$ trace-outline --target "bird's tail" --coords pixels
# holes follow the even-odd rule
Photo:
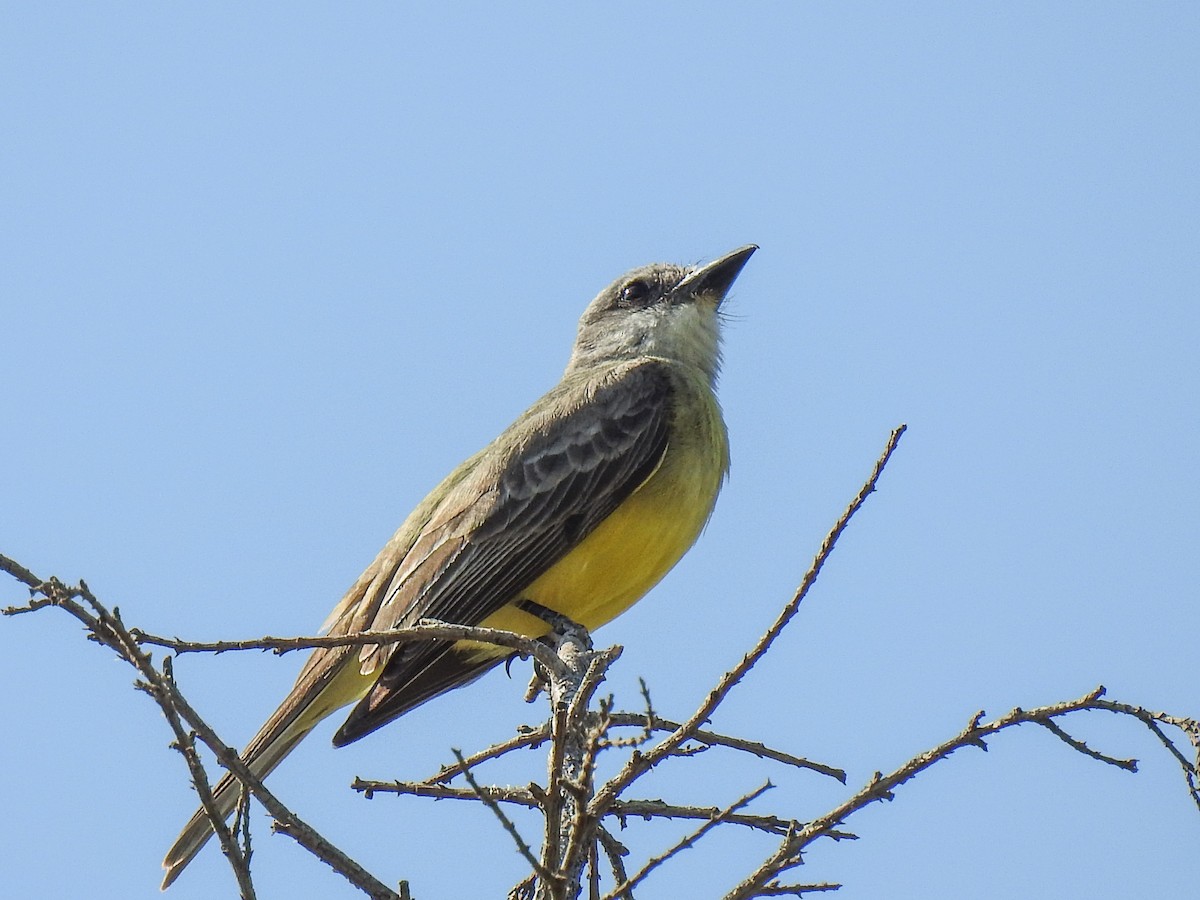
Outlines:
[[[166,871],[161,887],[164,891],[172,884],[213,835],[213,826],[205,810],[201,807],[190,819],[164,858],[163,867]],[[269,751],[255,759],[245,760],[252,773],[261,779],[271,772],[312,729],[310,725],[307,730],[288,735],[283,735],[269,747]],[[228,772],[219,782],[213,792],[213,797],[222,819],[228,818],[236,805],[241,791],[241,784]]]
[[[241,757],[251,772],[261,779],[274,770],[282,761],[320,721],[338,709],[361,698],[374,680],[375,674],[364,676],[353,662],[358,648],[316,651],[301,672],[293,689],[248,745]],[[164,891],[170,886],[213,835],[212,823],[202,807],[191,818],[164,858],[163,867],[166,871],[161,887]],[[222,818],[228,818],[238,801],[242,785],[228,772],[219,782],[212,794]]]

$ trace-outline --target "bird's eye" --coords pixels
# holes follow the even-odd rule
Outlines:
[[[651,285],[644,279],[639,278],[631,281],[624,286],[621,292],[621,301],[623,306],[636,308],[648,306],[652,293]]]

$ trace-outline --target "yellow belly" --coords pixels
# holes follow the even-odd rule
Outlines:
[[[725,469],[725,444],[703,441],[696,445],[669,449],[659,469],[586,538],[522,592],[522,596],[563,615],[591,630],[606,624],[646,594],[673,567],[697,539],[711,513]],[[507,605],[481,624],[538,637],[548,633],[548,625],[536,616]]]

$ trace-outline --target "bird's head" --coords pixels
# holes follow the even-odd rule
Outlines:
[[[714,382],[720,365],[720,325],[719,308],[733,282],[757,247],[749,244],[704,265],[693,267],[662,263],[636,268],[610,284],[589,304],[582,317],[567,372],[614,360],[659,357],[697,367]]]

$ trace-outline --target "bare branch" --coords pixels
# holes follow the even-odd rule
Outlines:
[[[436,799],[476,801],[484,800],[536,808],[541,801],[530,788],[509,787],[479,784],[475,787],[462,788],[424,782],[391,781],[387,782],[366,780],[357,778],[350,784],[352,790],[362,793],[365,799],[373,799],[375,794],[389,794],[406,795]]]
[[[252,897],[248,873],[243,874],[242,853],[215,806],[202,766],[194,765],[187,748],[195,755],[194,739],[198,738],[216,755],[218,762],[233,774],[254,796],[287,833],[374,900],[395,900],[395,894],[279,802],[243,763],[236,751],[226,745],[194,710],[175,686],[173,679],[153,665],[150,655],[143,650],[121,620],[118,608],[108,610],[97,600],[82,580],[77,587],[68,587],[54,578],[47,582],[38,580],[35,590],[42,593],[46,599],[38,607],[53,606],[63,609],[83,624],[93,639],[112,649],[140,673],[143,690],[157,702],[175,734],[175,744],[187,761],[198,791],[224,851],[234,868],[244,897]],[[183,726],[184,721],[193,730],[191,734]],[[22,569],[33,580],[37,577]]]
[[[725,674],[693,715],[677,729],[645,754],[635,753],[618,774],[600,788],[591,804],[592,815],[601,815],[630,784],[669,755],[707,721],[732,689],[763,656],[796,613],[850,520],[875,490],[877,482],[906,428],[902,424],[892,432],[886,446],[865,483],[827,535],[795,594],[771,626],[739,664]]]
[[[509,804],[532,809],[541,806],[544,791],[511,786],[479,785],[475,788],[461,788],[440,784],[398,781],[386,782],[355,779],[350,786],[369,800],[379,793],[415,796],[441,800],[452,800],[476,802],[483,800],[500,804]],[[686,819],[709,820],[721,814],[720,808],[670,804],[660,800],[617,800],[607,812],[605,817],[615,819],[624,824],[630,819]],[[800,828],[802,823],[773,816],[734,813],[726,814],[723,821],[728,824],[742,826],[776,835],[786,835],[790,829]],[[838,837],[850,837],[842,832]]]
[[[521,749],[535,749],[550,738],[551,724],[547,722],[539,726],[525,729],[513,737],[477,752],[465,758],[465,765],[474,768],[483,762],[498,758],[514,750]],[[462,766],[456,763],[445,766],[427,779],[423,783],[434,784],[449,782],[462,773]]]
[[[202,808],[208,816],[223,853],[232,868],[242,900],[252,900],[256,896],[249,868],[249,841],[248,836],[240,847],[234,836],[237,832],[236,824],[232,831],[226,824],[215,801],[210,783],[195,745],[195,733],[187,731],[183,726],[178,709],[174,702],[174,690],[160,696],[150,684],[141,682],[149,694],[158,701],[176,738],[170,745],[182,754],[188,767],[192,782],[200,798]],[[170,656],[163,660],[163,678],[174,688],[174,676]]]
[[[1197,781],[1200,770],[1200,721],[1190,718],[1170,715],[1162,712],[1151,711],[1139,706],[1113,701],[1097,699],[1095,708],[1130,716],[1142,722],[1168,749],[1179,764],[1184,774],[1189,793],[1195,805],[1200,811],[1200,786]],[[1182,754],[1171,739],[1162,730],[1160,725],[1166,725],[1179,729],[1190,742],[1194,755],[1190,760]]]
[[[788,753],[757,742],[726,735],[703,729],[696,729],[689,739],[708,746],[721,747],[741,751],[762,759],[766,759],[795,767],[815,771],[845,783],[846,775],[843,770]],[[467,757],[466,763],[474,769],[484,762],[499,758],[514,750],[522,749],[535,750],[550,738],[549,722],[538,726],[523,726],[519,733]],[[612,727],[634,727],[646,730],[648,734],[665,731],[671,733],[681,727],[679,723],[651,712],[649,718],[646,713],[614,712],[608,714]],[[447,765],[424,781],[430,784],[450,782],[461,773],[461,767],[455,763]],[[624,740],[611,740],[609,746],[624,746]],[[640,738],[635,745],[640,746],[646,742]]]
[[[248,640],[199,642],[163,637],[132,628],[131,633],[138,643],[171,649],[178,654],[204,652],[217,654],[235,651],[270,650],[280,655],[298,650],[350,646],[381,645],[434,639],[451,641],[470,640],[510,648],[522,656],[536,658],[542,664],[552,668],[560,665],[557,657],[542,642],[504,630],[447,623],[424,618],[415,626],[403,629],[364,631],[342,635],[304,636],[285,638],[268,636]]]
[[[843,770],[775,749],[761,743],[725,735],[705,729],[695,729],[689,739],[710,746],[719,746],[744,752],[759,758],[770,760],[794,767],[811,770],[836,779],[845,784],[847,775]],[[614,727],[647,727],[647,715],[621,712],[611,714]],[[652,714],[648,727],[653,732],[666,731],[673,732],[682,727],[680,723]]]
[[[600,826],[597,832],[598,841],[606,856],[615,882],[621,884],[628,880],[623,858],[629,853],[628,849],[620,842],[604,827]],[[629,890],[614,892],[622,900],[632,900],[632,893]]]
[[[1097,760],[1131,772],[1138,772],[1137,759],[1119,759],[1108,756],[1092,749],[1084,742],[1073,737],[1051,719],[1047,719],[1037,722],[1074,749],[1083,754]]]
[[[801,827],[801,823],[772,816],[747,814],[735,812],[724,812],[719,808],[669,804],[661,800],[622,800],[615,803],[608,814],[624,823],[630,819],[690,819],[709,820],[721,815],[723,823],[742,826],[780,836],[787,834],[789,830]]]
[[[726,895],[725,900],[743,900],[759,896],[767,883],[781,872],[798,864],[803,850],[819,837],[832,837],[834,829],[841,825],[853,814],[878,801],[892,798],[894,789],[958,750],[970,746],[986,748],[985,739],[1003,730],[1031,722],[1047,728],[1055,718],[1086,710],[1101,710],[1126,714],[1148,722],[1156,722],[1163,716],[1143,709],[1102,699],[1105,688],[1100,687],[1077,699],[1028,710],[1017,708],[990,722],[982,722],[983,713],[977,713],[958,735],[927,751],[914,757],[886,776],[878,773],[853,796],[833,810],[797,830],[782,841],[778,849],[753,873]],[[1096,753],[1082,743],[1070,737],[1068,745],[1085,755],[1129,771],[1135,770],[1135,761],[1118,759]],[[1195,767],[1185,760],[1184,767],[1190,778],[1195,778]],[[1196,724],[1191,720],[1180,720],[1185,727]]]
[[[807,893],[830,892],[839,890],[842,885],[837,883],[822,883],[787,885],[773,883],[766,886],[755,895],[759,897],[795,896],[800,897]]]
[[[750,803],[772,787],[769,781],[758,788],[744,795],[732,804],[726,807],[707,821],[699,828],[685,836],[669,849],[649,859],[638,872],[628,878],[606,896],[603,900],[615,900],[622,894],[630,891],[649,876],[655,869],[684,850],[694,846],[698,840],[718,825],[726,821],[729,816]]]
[[[41,600],[33,600],[28,607],[15,610],[21,612],[52,606],[62,609],[84,625],[91,638],[113,650],[142,676],[134,685],[157,702],[175,736],[172,746],[183,754],[204,809],[210,816],[219,815],[203,766],[195,747],[195,734],[184,727],[184,719],[193,728],[197,727],[177,701],[178,693],[175,689],[169,659],[164,661],[162,673],[155,667],[149,654],[141,651],[125,629],[115,608],[111,613],[101,605],[82,580],[77,587],[67,586],[57,579],[44,580],[5,557],[0,557],[4,562],[3,568],[43,595]],[[222,818],[218,827],[214,819],[214,830],[222,849],[234,872],[243,900],[253,900],[255,893],[250,877],[247,859]]]
[[[0,554],[0,571],[4,571],[23,583],[33,591],[38,589],[44,583],[29,570],[14,560]],[[26,608],[8,607],[1,612],[5,615],[11,615],[30,610]]]
[[[547,693],[552,713],[552,742],[548,770],[548,781],[542,804],[545,828],[541,858],[543,867],[556,873],[559,881],[539,883],[535,896],[541,900],[565,900],[580,885],[598,819],[589,815],[588,802],[593,792],[592,774],[599,744],[607,727],[605,709],[599,714],[589,712],[591,700],[603,680],[608,668],[621,654],[620,646],[600,651],[592,650],[591,638],[583,627],[561,617],[547,639],[561,660],[560,670],[545,672],[549,679]]]
[[[275,830],[295,839],[373,899],[402,900],[410,895],[405,881],[396,894],[327,842],[279,802],[191,708],[174,683],[169,656],[158,670],[142,645],[162,646],[178,653],[271,650],[279,654],[301,649],[438,640],[484,641],[533,658],[551,704],[551,720],[468,756],[454,749],[455,761],[423,781],[354,781],[352,787],[369,799],[379,792],[485,803],[509,834],[534,873],[509,893],[520,900],[563,900],[580,896],[586,871],[590,899],[600,900],[600,852],[606,857],[615,886],[604,900],[633,900],[633,890],[665,862],[690,847],[717,825],[738,825],[775,836],[777,848],[726,897],[731,900],[835,891],[835,883],[781,883],[779,875],[801,864],[806,850],[818,839],[854,839],[843,825],[852,815],[881,800],[893,798],[895,789],[963,747],[981,747],[998,732],[1026,723],[1045,728],[1078,753],[1129,772],[1137,771],[1137,761],[1101,753],[1068,732],[1059,720],[1082,711],[1105,711],[1137,718],[1165,745],[1182,769],[1192,801],[1200,808],[1200,722],[1105,699],[1103,686],[1078,699],[1028,710],[1017,708],[990,722],[979,711],[958,734],[886,774],[878,773],[843,803],[808,823],[767,815],[752,815],[741,810],[770,786],[765,785],[724,808],[669,804],[662,800],[626,800],[621,797],[637,779],[665,760],[721,747],[846,781],[845,771],[757,743],[702,728],[732,691],[767,652],[797,612],[850,521],[871,494],[906,428],[895,428],[867,480],[825,538],[792,598],[744,658],[721,678],[688,719],[680,723],[657,715],[643,682],[643,713],[612,713],[610,697],[593,710],[592,700],[621,647],[593,652],[588,634],[569,622],[555,623],[550,638],[536,641],[508,632],[422,620],[415,628],[320,637],[266,638],[246,641],[186,642],[125,628],[118,609],[106,610],[82,581],[74,588],[53,579],[47,583],[13,560],[0,556],[0,569],[32,589],[29,605],[2,610],[9,616],[57,605],[85,624],[91,639],[111,648],[139,671],[139,688],[151,695],[163,710],[221,845],[235,872],[243,899],[253,900],[250,835],[245,822],[245,798],[255,796],[275,820]],[[689,819],[704,823],[629,876],[625,867],[628,851],[604,825],[615,817],[623,827],[628,819]],[[538,748],[550,740],[547,786],[503,787],[480,785],[473,771],[478,765],[520,749]],[[217,807],[195,741],[202,741],[245,788],[232,827],[227,826]],[[545,824],[540,856],[525,841],[502,808],[504,803],[541,810]],[[613,748],[629,755],[615,776],[597,790],[592,780],[600,752]],[[1192,754],[1167,732],[1172,727],[1184,733]],[[638,728],[642,732],[621,739],[612,733],[615,728]],[[449,784],[461,775],[469,787]]]
[[[554,873],[547,871],[533,853],[530,847],[520,834],[515,825],[504,813],[494,798],[476,781],[470,768],[466,766],[463,754],[457,749],[451,750],[463,768],[463,775],[478,798],[491,810],[507,833],[511,836],[518,850],[540,878],[550,881],[554,880]]]
[[[276,832],[290,837],[374,900],[396,900],[396,894],[376,879],[355,861],[321,835],[275,797],[257,776],[245,765],[237,751],[225,744],[191,707],[182,694],[171,685],[171,703],[195,731],[197,736],[216,755],[218,762],[232,774],[262,805],[275,821],[273,827]]]

